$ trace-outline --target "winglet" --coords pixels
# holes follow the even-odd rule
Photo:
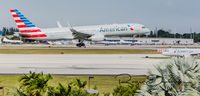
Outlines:
[[[57,24],[59,28],[62,28],[62,26],[58,20],[57,23]]]
[[[66,26],[70,28],[68,29],[73,29],[70,23],[68,21],[67,25],[69,26]]]

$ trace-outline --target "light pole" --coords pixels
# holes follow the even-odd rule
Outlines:
[[[89,76],[89,91],[90,89],[90,79],[93,79],[95,77],[93,76]]]
[[[89,89],[85,91],[85,93],[86,91],[85,96],[87,96],[87,93],[92,93],[97,94],[98,92],[98,90],[90,90],[90,80],[95,78],[93,77],[95,76],[89,76],[89,87],[88,85]]]

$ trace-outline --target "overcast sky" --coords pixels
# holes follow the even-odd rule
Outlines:
[[[23,15],[24,15],[37,26],[43,28],[53,27],[57,27],[56,21],[60,21],[63,26],[67,26],[67,22],[69,22],[73,25],[87,25],[102,24],[125,23],[138,23],[143,24],[153,30],[155,29],[155,27],[166,29],[170,29],[175,32],[183,33],[185,32],[189,32],[191,26],[193,31],[200,32],[200,0],[0,0],[0,13],[1,11],[0,18],[0,27],[16,27],[13,19],[8,10],[16,8],[21,11]]]

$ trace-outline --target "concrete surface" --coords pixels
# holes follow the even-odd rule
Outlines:
[[[28,71],[41,72],[55,74],[76,75],[78,74],[81,75],[91,74],[96,75],[113,75],[117,74],[126,73],[134,75],[144,75],[147,73],[148,69],[152,69],[154,64],[160,64],[158,63],[164,60],[156,59],[152,59],[144,58],[145,56],[156,57],[162,57],[162,55],[160,54],[77,54],[54,54],[50,55],[32,54],[0,54],[0,74],[22,74],[30,72]]]

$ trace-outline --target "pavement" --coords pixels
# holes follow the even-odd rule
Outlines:
[[[165,60],[144,58],[145,56],[154,57],[162,57],[162,55],[160,54],[47,54],[49,55],[41,54],[0,54],[0,74],[2,75],[17,74],[24,74],[29,73],[29,71],[39,72],[61,75],[113,75],[120,74],[124,73],[134,75],[146,75],[149,69],[153,69],[153,65],[158,64],[162,61]]]

